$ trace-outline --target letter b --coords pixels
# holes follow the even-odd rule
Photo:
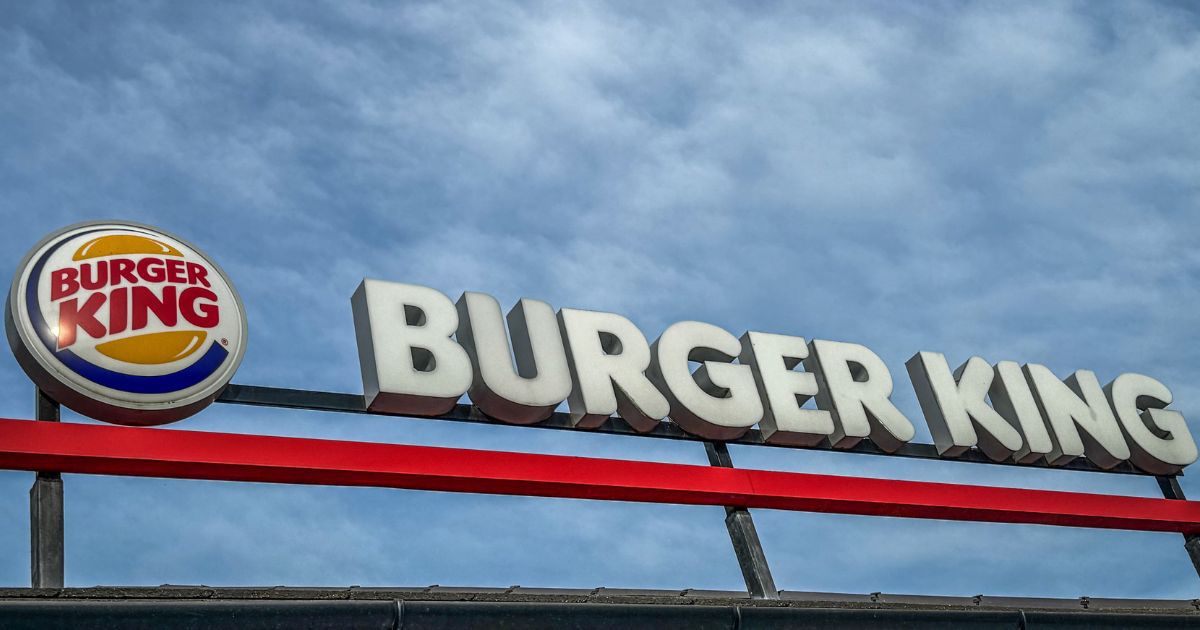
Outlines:
[[[472,384],[472,366],[467,353],[451,337],[458,328],[458,314],[454,303],[439,291],[421,286],[365,279],[351,298],[367,407],[373,411],[389,413],[435,416],[449,412]]]

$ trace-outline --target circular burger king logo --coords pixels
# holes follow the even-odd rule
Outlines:
[[[185,418],[211,403],[233,376],[243,356],[247,329],[244,310],[233,284],[213,261],[187,242],[155,228],[128,222],[98,222],[73,225],[48,236],[27,255],[14,277],[5,312],[7,336],[19,363],[38,387],[63,404],[85,415],[117,424],[157,425]]]

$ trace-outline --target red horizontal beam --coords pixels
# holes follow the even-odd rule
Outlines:
[[[0,419],[0,468],[74,473],[320,485],[384,487],[439,491],[746,507],[833,513],[1193,533],[1200,533],[1200,502],[783,472],[592,458],[328,440]]]

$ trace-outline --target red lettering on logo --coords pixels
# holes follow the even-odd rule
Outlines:
[[[117,286],[122,280],[131,285],[138,284],[139,280],[133,272],[135,268],[135,262],[128,259],[121,258],[109,260],[109,268],[110,279],[113,286]]]
[[[185,264],[183,260],[177,259],[166,259],[167,280],[168,282],[181,284],[185,282]]]
[[[182,292],[179,297],[179,309],[185,320],[192,325],[202,328],[211,328],[219,325],[219,308],[216,303],[217,297],[215,293],[207,289],[196,287],[189,287]],[[204,299],[205,302],[197,302]]]
[[[157,319],[167,327],[175,327],[178,317],[176,287],[168,285],[163,287],[163,295],[161,299],[150,288],[143,286],[136,286],[131,288],[132,325],[130,330],[139,330],[148,326],[149,313],[153,312]]]
[[[109,298],[109,316],[108,320],[109,334],[116,334],[122,332],[126,329],[128,322],[128,303],[129,289],[125,288],[118,288],[111,292]]]
[[[221,321],[217,294],[210,289],[209,270],[204,265],[184,260],[148,257],[137,260],[120,258],[91,261],[52,271],[49,278],[51,299],[60,302],[58,349],[75,345],[80,327],[94,339],[125,332],[146,329],[151,323],[151,315],[166,328],[175,328],[181,319],[191,326],[204,329],[215,328]],[[103,323],[97,315],[107,305],[107,321]],[[144,283],[162,283],[161,291]],[[90,291],[91,295],[77,296],[81,290]],[[115,287],[106,293],[101,291],[106,287]]]
[[[208,270],[203,266],[197,263],[191,262],[187,263],[188,284],[192,285],[201,284],[205,287],[211,288],[211,285],[207,279]]]
[[[76,339],[77,328],[82,327],[92,338],[99,338],[105,335],[105,327],[96,317],[96,313],[105,302],[106,298],[103,293],[93,293],[85,302],[81,310],[78,305],[78,297],[60,303],[58,344],[58,348],[62,349],[73,345]]]
[[[50,300],[57,300],[68,297],[78,291],[79,285],[77,280],[78,276],[78,270],[74,268],[65,268],[56,270],[51,273],[51,287]]]
[[[155,258],[145,258],[137,261],[137,267],[138,275],[144,280],[150,282],[162,282],[165,278],[164,264],[163,260]]]
[[[96,290],[102,288],[106,285],[108,280],[107,265],[104,261],[99,261],[95,267],[94,273],[92,263],[82,263],[80,266],[80,283],[83,289],[88,290]]]

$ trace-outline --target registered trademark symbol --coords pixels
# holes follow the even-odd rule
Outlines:
[[[222,337],[220,340],[221,345],[226,346],[228,346],[229,343],[227,338]]]

